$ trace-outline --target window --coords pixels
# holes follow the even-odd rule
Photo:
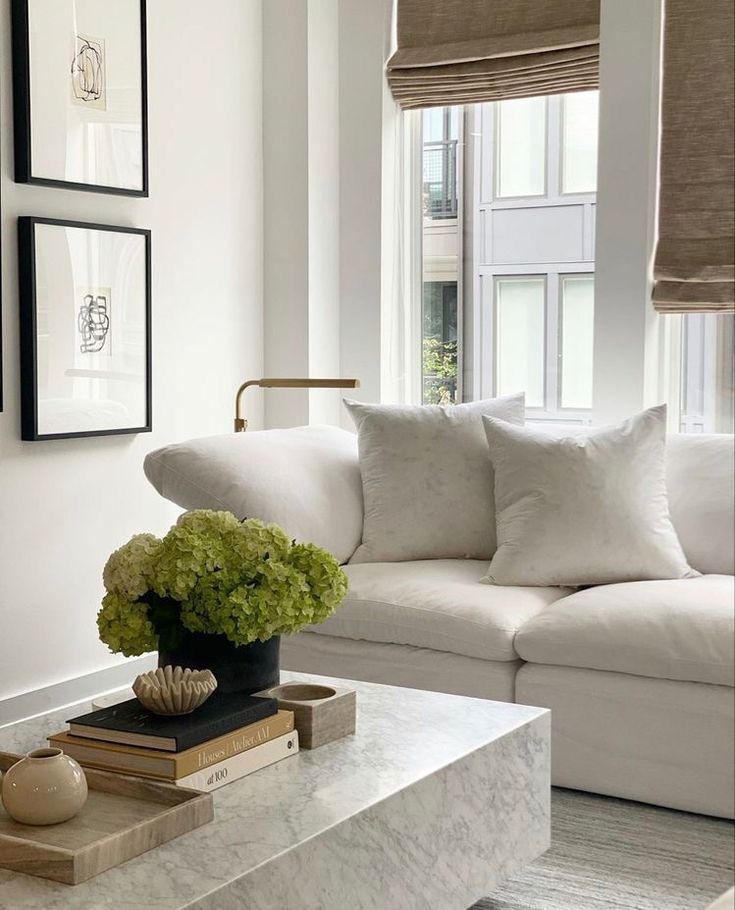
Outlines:
[[[544,277],[506,277],[495,279],[495,334],[496,387],[498,395],[506,395],[525,390],[527,408],[539,408],[544,406],[545,368],[546,282]]]
[[[735,429],[735,317],[729,315],[707,314],[687,314],[682,316],[669,314],[661,317],[662,339],[663,390],[669,405],[669,426],[672,431],[700,433],[732,433]]]
[[[423,282],[423,342],[422,375],[423,404],[448,404],[457,402],[457,356],[458,350],[457,285],[456,281],[435,281]]]
[[[475,236],[474,263],[477,274],[474,289],[474,315],[471,345],[481,347],[480,375],[473,378],[476,398],[525,391],[528,420],[591,421],[594,305],[594,232],[596,171],[597,91],[580,94],[504,101],[466,109],[476,139],[470,232]]]
[[[460,141],[462,110],[456,107],[429,109],[423,113],[422,196],[423,200],[422,327],[422,402],[426,404],[455,403],[461,400],[459,369],[459,265],[461,261],[460,210],[458,151]]]
[[[525,391],[529,418],[588,420],[592,401],[594,224],[597,118],[597,91],[574,95],[511,100],[469,108],[440,108],[423,111],[423,402],[461,401],[461,337],[467,343],[469,332],[461,332],[461,307],[462,240],[468,226],[475,241],[474,258],[478,272],[473,290],[480,313],[472,321],[471,346],[481,352],[482,375],[474,378],[473,398]],[[464,120],[476,141],[473,174],[461,191]]]
[[[545,98],[530,98],[526,99],[504,101],[497,104],[496,180],[498,197],[544,196],[546,184],[546,133],[547,103]]]
[[[463,108],[437,108],[421,112],[423,148],[422,402],[447,403],[526,391],[527,420],[592,423],[594,402],[595,240],[599,92],[587,91],[565,95],[504,101]],[[688,432],[733,432],[733,316],[702,315],[661,317],[660,399],[669,402],[670,429]]]
[[[460,108],[430,108],[425,112],[423,120],[423,166],[424,212],[425,217],[436,219],[457,218],[457,139]]]
[[[562,193],[592,193],[596,191],[598,120],[598,108],[599,94],[596,90],[569,94],[562,97]]]
[[[592,409],[593,359],[594,281],[591,276],[562,276],[561,283],[561,312],[560,316],[561,336],[561,379],[560,408]]]

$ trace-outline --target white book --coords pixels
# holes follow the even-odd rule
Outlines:
[[[297,754],[299,750],[298,732],[294,730],[260,745],[235,755],[207,768],[173,781],[178,786],[208,792],[216,789],[279,761],[291,755]]]

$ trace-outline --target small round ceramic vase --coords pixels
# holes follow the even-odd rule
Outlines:
[[[77,762],[57,748],[42,748],[30,752],[6,771],[2,781],[2,800],[6,811],[17,822],[30,825],[49,825],[61,823],[71,818],[79,812],[86,802],[88,791],[86,779],[83,770]]]

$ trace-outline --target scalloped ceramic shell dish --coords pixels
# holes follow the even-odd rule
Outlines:
[[[211,670],[193,670],[179,667],[165,666],[138,676],[133,684],[133,691],[140,702],[147,710],[159,715],[175,716],[189,714],[202,705],[216,689],[218,683]]]

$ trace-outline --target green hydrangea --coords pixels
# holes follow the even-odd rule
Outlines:
[[[186,514],[164,537],[157,557],[152,576],[152,589],[161,597],[168,597],[183,602],[189,595],[200,577],[222,569],[230,556],[229,539],[240,529],[240,524],[232,513],[206,510],[199,510]]]
[[[103,569],[103,579],[105,587],[108,592],[121,595],[131,600],[135,600],[143,595],[150,589],[153,570],[162,542],[152,534],[139,534],[132,537],[130,541],[112,553]]]
[[[98,619],[101,638],[114,650],[128,655],[151,650],[150,643],[157,635],[150,618],[159,624],[164,613],[191,632],[222,634],[238,645],[294,632],[306,626],[319,623],[332,614],[347,593],[347,579],[334,558],[326,551],[311,544],[293,544],[279,526],[252,519],[239,522],[231,513],[201,510],[185,514],[160,542],[150,535],[138,535],[111,557],[105,570],[105,582],[108,592]],[[127,636],[123,628],[129,617],[131,628]],[[144,628],[140,623],[141,617],[149,624]]]
[[[148,615],[148,605],[143,601],[132,601],[120,594],[110,592],[103,597],[102,606],[97,617],[97,624],[100,638],[113,653],[121,653],[127,657],[134,656],[156,650],[158,645],[158,638]]]

